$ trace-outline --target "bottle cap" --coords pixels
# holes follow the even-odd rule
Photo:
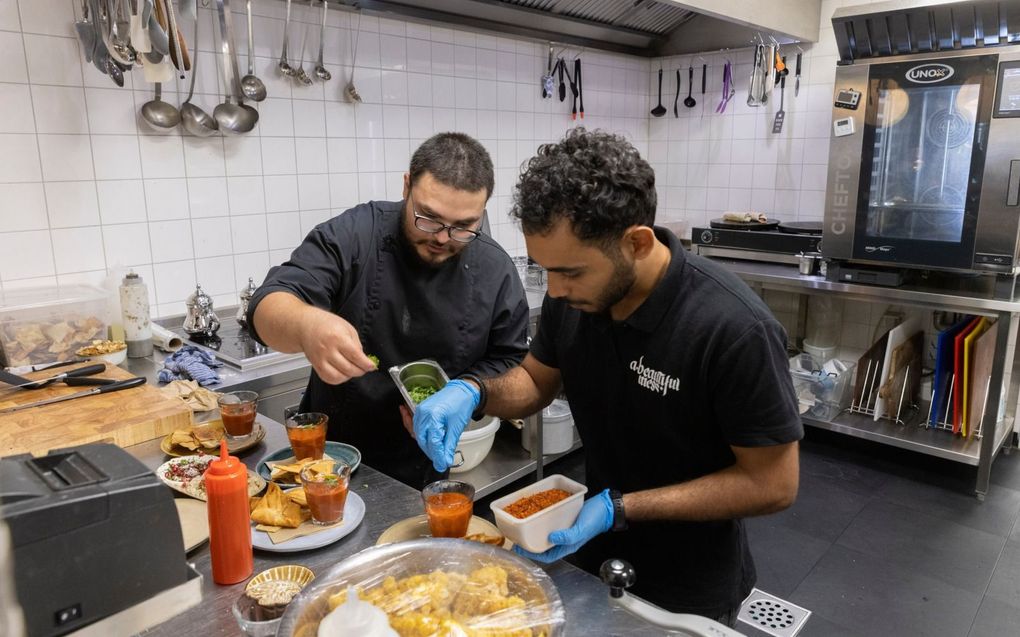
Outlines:
[[[241,463],[237,457],[228,454],[226,438],[220,441],[220,454],[219,458],[211,462],[205,473],[216,476],[226,476],[235,473]]]

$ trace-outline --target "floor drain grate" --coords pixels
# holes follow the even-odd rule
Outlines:
[[[755,588],[742,604],[739,613],[738,619],[743,622],[752,626],[759,630],[775,637],[793,637],[799,633],[812,612],[803,608]]]

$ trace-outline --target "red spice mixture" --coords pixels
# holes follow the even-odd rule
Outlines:
[[[505,507],[505,511],[516,518],[523,519],[559,502],[570,496],[570,493],[561,489],[548,489],[520,499]]]

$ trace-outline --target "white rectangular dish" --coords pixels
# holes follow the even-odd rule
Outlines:
[[[494,514],[497,526],[507,539],[531,552],[542,552],[554,546],[548,541],[549,533],[556,530],[568,528],[574,523],[582,508],[587,487],[560,474],[554,474],[490,503],[490,507]],[[549,489],[562,489],[572,495],[521,520],[506,512],[503,508],[518,500]]]

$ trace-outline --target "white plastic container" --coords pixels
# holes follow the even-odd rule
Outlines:
[[[574,438],[574,425],[569,405],[565,400],[556,399],[542,411],[543,429],[543,455],[563,453],[569,450],[573,444]],[[530,428],[526,425],[522,432],[522,445],[524,449],[530,452],[531,448],[530,440],[531,436]]]
[[[450,473],[461,473],[469,471],[482,462],[489,452],[500,426],[500,419],[490,416],[479,420],[473,420],[469,422],[459,441],[454,460],[455,465],[459,464],[450,468]]]
[[[531,552],[542,552],[552,547],[548,540],[548,535],[553,531],[570,527],[576,520],[582,508],[587,487],[560,474],[554,474],[490,503],[490,507],[494,514],[496,525],[507,539]],[[570,496],[524,519],[519,519],[506,512],[503,508],[520,499],[548,489],[561,489],[570,493]]]
[[[107,338],[108,314],[107,294],[104,290],[86,285],[65,285],[22,289],[0,292],[0,367],[45,364],[75,358],[77,349],[90,344],[94,340]]]

